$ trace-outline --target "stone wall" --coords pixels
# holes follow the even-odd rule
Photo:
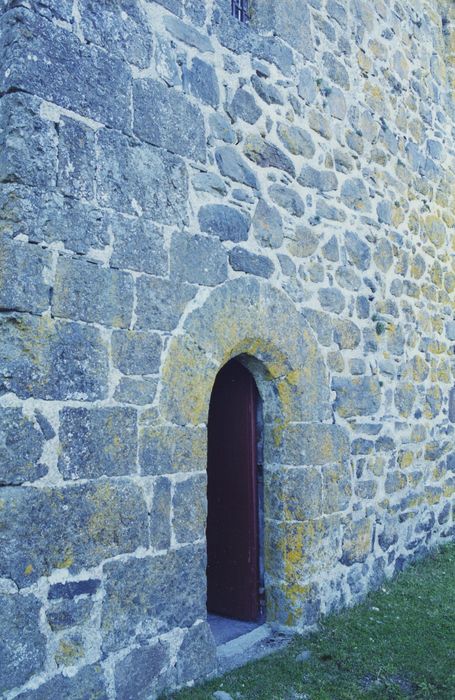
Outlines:
[[[319,616],[353,603],[428,547],[454,537],[455,452],[454,265],[455,180],[454,157],[455,12],[452,4],[427,0],[253,0],[248,25],[231,17],[229,0],[3,0],[0,4],[1,97],[0,102],[0,260],[0,695],[8,699],[152,698],[165,688],[184,684],[213,671],[216,659],[205,610],[206,421],[211,388],[219,367],[239,354],[255,377],[265,405],[265,557],[268,621],[300,630],[315,624]]]

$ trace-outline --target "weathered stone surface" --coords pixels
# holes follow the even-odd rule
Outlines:
[[[197,160],[205,161],[206,156],[205,147],[205,135],[204,120],[200,109],[192,104],[185,95],[154,80],[136,80],[133,85],[134,118],[133,125],[133,132],[141,139],[156,146],[160,146],[173,153]],[[195,78],[192,83],[195,90]],[[202,89],[209,89],[204,84]]]
[[[388,240],[384,239],[380,239],[375,246],[373,254],[373,259],[377,266],[381,271],[386,272],[389,270],[393,263],[393,254],[392,247]]]
[[[343,92],[338,88],[332,87],[326,97],[331,116],[338,120],[342,120],[345,118],[347,110],[346,100]]]
[[[344,211],[336,207],[329,205],[323,198],[318,198],[316,204],[316,217],[319,219],[326,219],[330,221],[338,221],[342,222],[346,220],[346,215]]]
[[[93,601],[89,598],[80,598],[77,600],[69,599],[64,599],[51,605],[46,611],[46,616],[48,623],[53,631],[58,631],[79,625],[89,621],[93,612]]]
[[[212,671],[216,666],[216,650],[209,624],[203,622],[192,627],[185,636],[178,652],[177,664],[178,682],[183,683],[187,682],[196,678],[202,678]]]
[[[304,100],[306,104],[312,104],[315,100],[317,95],[317,91],[316,80],[313,72],[310,68],[306,67],[301,71],[299,77],[298,90],[299,96]]]
[[[277,248],[281,246],[283,239],[282,219],[277,209],[268,205],[264,199],[260,199],[256,208],[252,223],[255,236],[258,241],[261,245],[266,247]]]
[[[114,394],[114,399],[121,403],[132,404],[140,406],[152,403],[156,394],[158,382],[158,377],[148,378],[121,377],[116,387]]]
[[[281,93],[273,84],[268,81],[263,79],[256,75],[253,75],[251,79],[251,84],[260,98],[267,104],[274,104],[283,105],[284,101]]]
[[[283,449],[282,456],[285,464],[296,465],[318,465],[338,463],[345,459],[349,456],[349,441],[346,433],[340,426],[314,423],[305,423],[289,426],[283,441]]]
[[[98,579],[85,579],[87,580],[70,581],[63,583],[52,584],[49,588],[48,597],[49,600],[53,600],[66,599],[71,600],[76,597],[82,595],[94,595],[102,582]]]
[[[293,57],[291,49],[279,39],[274,36],[260,36],[257,31],[257,27],[253,27],[250,23],[232,22],[231,8],[222,0],[216,0],[212,26],[214,32],[222,45],[237,53],[250,52],[258,58],[276,65],[278,69],[288,76],[292,73]],[[239,67],[235,67],[232,71],[237,72]]]
[[[2,96],[0,100],[0,183],[13,182],[31,186],[43,187],[55,185],[57,170],[57,135],[54,124],[41,118],[40,113],[41,100],[26,94],[16,92]]]
[[[261,255],[257,255],[244,248],[237,246],[230,251],[229,255],[229,259],[231,266],[234,270],[241,271],[262,277],[268,278],[274,273],[274,264],[268,257]]]
[[[0,85],[1,93],[16,90],[33,94],[115,128],[124,129],[129,125],[130,113],[129,96],[130,70],[124,61],[92,45],[82,44],[76,35],[63,29],[33,13],[18,10],[3,16],[3,30],[5,34],[5,43],[8,47],[3,60],[4,69]],[[78,80],[74,80],[74,68],[77,64]],[[28,60],[30,55],[36,56],[36,60]]]
[[[218,80],[214,68],[209,64],[195,57],[189,69],[183,71],[183,78],[184,88],[191,94],[202,102],[216,108],[218,106],[220,97],[219,91]]]
[[[280,123],[277,128],[277,132],[280,139],[284,146],[294,155],[301,155],[307,158],[312,158],[315,153],[315,146],[311,135],[306,131],[297,126],[284,123]]]
[[[44,575],[48,575],[55,569],[67,568],[75,572],[82,568],[96,565],[105,559],[119,554],[134,551],[138,546],[147,546],[147,512],[141,489],[134,484],[124,480],[119,482],[100,481],[78,485],[43,489],[3,487],[0,496],[0,575],[12,578],[20,586],[28,586]]]
[[[190,283],[196,283],[209,286],[214,286],[223,282],[227,277],[227,257],[225,249],[219,241],[211,237],[181,233],[177,233],[172,236],[170,255],[170,264],[171,274],[178,278]]]
[[[384,485],[385,493],[390,495],[399,491],[405,487],[407,483],[406,475],[397,470],[388,473]]]
[[[209,126],[213,137],[226,143],[234,143],[236,140],[236,134],[229,121],[224,115],[217,113],[212,113],[209,117]]]
[[[187,546],[156,557],[131,558],[126,561],[114,561],[103,565],[106,578],[101,625],[104,641],[103,646],[105,651],[114,651],[134,642],[138,633],[141,641],[167,631],[177,626],[187,627],[206,615],[206,575],[205,570],[206,564],[205,547]]]
[[[199,3],[198,0],[185,0],[184,4],[185,6],[185,12],[188,17],[190,17],[193,22],[199,26],[204,25],[206,20],[207,14],[206,8]]]
[[[327,465],[322,468],[323,497],[322,502],[324,513],[329,514],[346,510],[350,503],[352,492],[352,480],[349,461],[344,458],[341,462],[335,465]]]
[[[188,192],[188,177],[184,162],[178,157],[145,143],[140,144],[116,131],[104,129],[98,135],[99,157],[99,166],[97,172],[97,196],[100,204],[129,214],[143,213],[155,221],[169,224],[186,222],[186,207]],[[144,117],[145,124],[150,122],[148,113]],[[124,178],[124,173],[128,173],[128,179]]]
[[[59,675],[55,676],[50,680],[44,683],[35,690],[26,691],[17,696],[21,700],[50,700],[56,698],[64,698],[68,700],[87,700],[87,698],[99,700],[108,700],[108,695],[106,690],[104,676],[102,667],[96,664],[83,667],[76,675],[70,677]]]
[[[366,370],[366,366],[365,361],[359,358],[353,358],[352,360],[351,358],[349,365],[351,374],[354,375],[360,375],[365,374]]]
[[[55,0],[40,0],[39,5],[34,7],[34,11],[49,20],[54,19],[70,22],[72,18],[72,7],[71,0],[63,0],[57,3]],[[1,6],[0,12],[2,13],[13,8],[16,4],[8,0],[4,0]]]
[[[369,247],[365,242],[361,240],[355,232],[347,231],[345,235],[345,243],[349,259],[358,269],[363,271],[368,269],[371,259],[371,255]]]
[[[356,455],[363,455],[372,454],[374,450],[374,443],[372,440],[368,440],[364,438],[358,438],[353,440],[351,444],[351,454]]]
[[[449,409],[448,413],[449,421],[453,423],[455,423],[455,387],[450,390],[449,395]]]
[[[68,118],[61,118],[58,128],[59,139],[58,154],[58,173],[57,184],[60,191],[66,195],[79,198],[93,199],[94,195],[95,165],[96,161],[95,146],[95,132],[79,122]]]
[[[369,314],[369,302],[367,298],[363,296],[358,296],[356,300],[357,316],[358,314],[359,319],[363,319],[368,318]]]
[[[378,203],[376,208],[377,212],[378,220],[380,223],[391,224],[392,222],[392,207],[390,202],[382,201]]]
[[[153,45],[151,32],[147,27],[147,18],[141,7],[126,0],[113,4],[106,0],[82,0],[79,7],[81,27],[86,41],[104,48],[111,54],[118,55],[126,61],[142,68],[146,68],[150,62]]]
[[[79,260],[61,257],[58,262],[52,301],[52,309],[54,316],[84,321],[95,322],[113,327],[125,328],[129,326],[133,307],[133,279],[128,273],[106,268]]]
[[[171,543],[171,484],[169,480],[164,477],[157,478],[153,485],[153,495],[152,504],[150,512],[150,536],[151,546],[160,551],[168,549]]]
[[[303,316],[307,319],[320,344],[327,347],[332,344],[333,326],[331,318],[328,314],[313,309],[305,308],[302,311]],[[339,359],[332,364],[330,352],[329,354],[328,359],[328,365],[333,367],[339,365]],[[341,372],[344,366],[344,363],[341,357]]]
[[[213,52],[213,47],[208,37],[175,17],[165,16],[164,19],[164,24],[166,28],[172,36],[203,53],[206,52]],[[170,2],[172,0],[166,0],[166,4]],[[174,0],[173,5],[177,4]]]
[[[172,526],[176,542],[180,544],[195,542],[204,538],[205,534],[207,515],[207,480],[206,473],[202,475],[190,476],[184,480],[180,481],[175,484],[172,505],[173,518],[172,519]]]
[[[2,317],[0,325],[0,394],[11,390],[21,398],[35,397],[50,400],[83,399],[92,400],[104,398],[107,393],[107,383],[108,363],[107,350],[97,329],[70,322],[53,321],[48,318],[25,317],[18,315],[10,315]]]
[[[173,42],[169,41],[164,37],[158,35],[156,42],[155,54],[156,68],[159,76],[169,87],[182,85],[181,70],[178,60],[178,54]]]
[[[292,216],[301,217],[305,211],[305,206],[303,200],[297,192],[291,188],[284,185],[275,184],[268,188],[268,192],[272,201],[279,206],[288,211]]]
[[[273,31],[281,38],[292,46],[295,50],[299,52],[308,60],[312,60],[314,56],[314,46],[311,31],[311,22],[308,7],[306,0],[284,0],[284,2],[278,6],[271,4],[258,5],[255,15],[254,21],[256,26],[265,31]]]
[[[250,124],[255,124],[261,115],[261,110],[258,106],[252,94],[245,89],[239,88],[234,95],[234,96],[229,107],[230,114],[235,118],[239,118]]]
[[[334,55],[329,52],[325,52],[322,58],[324,66],[327,72],[328,77],[342,88],[346,90],[350,90],[350,84],[348,72],[342,63],[336,59]]]
[[[0,667],[0,691],[2,695],[11,689],[22,685],[33,675],[43,670],[46,658],[46,640],[39,627],[40,603],[34,596],[6,595],[1,594],[0,598],[2,625],[2,632],[0,640],[0,656],[2,660]]]
[[[146,276],[137,279],[137,289],[136,328],[140,329],[165,330],[170,331],[174,329],[186,305],[195,294],[195,290],[193,286],[179,280],[170,280]],[[173,300],[171,305],[168,301]]]
[[[441,388],[437,385],[432,385],[427,391],[425,395],[424,406],[424,414],[426,418],[434,418],[440,413],[442,406],[442,393]]]
[[[129,375],[154,374],[159,371],[162,342],[161,337],[158,333],[154,333],[135,331],[115,331],[112,335],[112,356],[114,364],[123,374]]]
[[[162,230],[152,221],[142,217],[138,219],[119,215],[114,215],[109,218],[109,226],[114,236],[112,255],[110,259],[110,266],[116,268],[124,268],[156,275],[166,275],[168,268],[168,256],[164,246],[164,238]]]
[[[332,236],[322,248],[322,252],[325,258],[330,261],[334,262],[338,262],[339,258],[339,249],[338,242],[336,236]]]
[[[324,281],[324,268],[322,264],[316,261],[311,263],[308,269],[308,274],[311,282],[316,283],[320,283]]]
[[[308,521],[322,514],[322,480],[320,472],[312,467],[284,468],[281,473],[272,475],[268,487],[271,491],[267,495],[270,505],[270,515],[276,520]]]
[[[290,586],[297,584],[317,574],[321,567],[330,568],[337,564],[341,545],[340,517],[336,515],[299,522],[287,522],[270,525],[268,536],[271,540],[266,542],[267,550],[271,556],[279,555],[280,560],[277,570],[278,575]],[[298,605],[308,597],[308,587],[304,585],[298,589]]]
[[[341,373],[345,370],[345,362],[342,353],[339,351],[332,351],[328,353],[327,362],[328,368],[334,372]],[[329,346],[331,343],[331,334],[324,344]]]
[[[398,540],[398,531],[397,522],[391,517],[386,518],[382,532],[378,536],[378,542],[381,548],[385,552],[389,550]]]
[[[329,120],[318,111],[312,109],[308,115],[308,126],[322,137],[328,140],[332,138],[332,129]]]
[[[152,426],[143,428],[140,432],[140,446],[139,457],[142,474],[149,475],[173,473],[177,471],[203,471],[206,467],[206,431],[200,428],[195,428],[180,426]]]
[[[317,189],[321,192],[332,191],[337,189],[338,185],[338,181],[335,173],[328,171],[317,170],[311,166],[304,166],[297,180],[302,187],[309,187]]]
[[[156,0],[156,2],[175,14],[179,17],[181,17],[183,13],[183,4],[182,0]]]
[[[103,476],[120,476],[135,472],[137,441],[137,412],[131,408],[110,407],[108,408],[64,408],[60,414],[60,439],[61,449],[58,461],[58,468],[65,479],[96,478]]]
[[[361,339],[360,329],[353,321],[337,319],[334,323],[334,330],[333,337],[334,341],[338,346],[340,350],[356,348],[360,343]]]
[[[248,215],[232,207],[224,205],[206,205],[200,208],[198,217],[200,226],[202,231],[218,236],[222,241],[229,240],[235,242],[247,240],[251,221]]]
[[[78,632],[69,631],[60,637],[56,650],[53,656],[55,662],[58,667],[73,667],[82,662],[86,655],[83,636]]]
[[[259,136],[253,135],[249,135],[245,140],[243,149],[246,157],[257,165],[264,168],[268,167],[280,169],[286,172],[293,177],[295,176],[295,168],[290,158],[275,145],[263,139]]]
[[[41,455],[45,439],[41,430],[35,425],[31,419],[23,415],[22,410],[18,408],[0,408],[0,485],[10,485],[33,481],[47,474],[47,467],[40,462]]]
[[[339,285],[343,288],[353,291],[359,291],[361,284],[361,279],[354,271],[351,267],[347,265],[343,265],[338,268],[335,274],[336,279]]]
[[[361,563],[365,561],[371,550],[372,544],[372,524],[370,520],[365,519],[358,521],[351,521],[345,529],[342,542],[342,553],[341,562],[346,565],[349,566],[357,562]]]
[[[341,417],[346,418],[357,415],[372,415],[378,411],[381,401],[381,390],[378,380],[373,377],[357,377],[352,379],[344,378],[334,378],[332,381],[332,388],[337,394],[335,402],[335,409]]]
[[[353,170],[353,160],[350,155],[344,150],[338,149],[334,149],[334,157],[335,169],[339,172],[347,174]]]
[[[346,179],[341,188],[341,199],[344,204],[351,209],[358,211],[367,212],[371,211],[371,206],[368,192],[363,181],[364,180],[357,178]]]
[[[436,248],[440,248],[446,243],[447,237],[445,224],[441,219],[434,215],[428,215],[422,222],[423,229],[431,242]]]
[[[318,296],[322,307],[327,310],[336,313],[341,313],[345,306],[345,301],[344,297],[342,293],[339,289],[335,288],[323,288],[318,291]]]
[[[234,148],[227,146],[218,148],[215,152],[215,158],[221,174],[235,181],[249,186],[258,190],[258,184],[257,179],[251,168],[247,164],[239,153]]]
[[[227,194],[227,187],[222,177],[214,173],[209,172],[205,173],[197,173],[191,178],[191,182],[195,190],[198,191],[213,193],[223,195]]]
[[[2,237],[0,241],[0,265],[2,272],[0,279],[0,309],[11,311],[24,311],[37,314],[41,313],[49,307],[50,299],[50,287],[49,280],[52,264],[52,257],[50,253],[36,246]]]
[[[126,656],[116,663],[114,677],[116,696],[122,700],[129,698],[134,698],[138,700],[148,700],[159,692],[166,684],[167,679],[165,673],[170,661],[168,643],[161,641],[149,646],[142,646],[134,649]]]
[[[32,243],[45,243],[61,242],[65,248],[78,253],[86,253],[92,248],[96,249],[103,248],[109,243],[108,216],[90,204],[65,197],[55,192],[45,193],[35,189],[13,184],[4,184],[0,193],[0,208],[2,219],[2,230],[6,236],[26,235]]]

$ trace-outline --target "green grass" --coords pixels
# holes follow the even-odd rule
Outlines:
[[[340,614],[330,616],[321,623],[320,631],[306,637],[296,637],[284,651],[249,665],[195,688],[183,690],[169,697],[185,700],[208,700],[215,690],[225,690],[236,700],[353,700],[357,698],[380,700],[408,698],[439,700],[455,700],[455,546],[450,544],[383,585],[379,591],[369,595],[363,603]],[[308,662],[297,662],[295,658],[303,648],[312,652]]]

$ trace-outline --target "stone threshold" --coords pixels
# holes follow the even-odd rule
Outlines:
[[[284,648],[289,643],[292,638],[293,634],[275,630],[267,624],[259,624],[256,628],[217,646],[217,660],[218,664],[217,675],[223,674],[235,668],[242,666],[251,661],[260,659]]]

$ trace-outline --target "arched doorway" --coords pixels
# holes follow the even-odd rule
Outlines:
[[[187,479],[189,469],[203,473],[207,464],[207,429],[210,401],[217,373],[232,357],[241,358],[241,363],[251,371],[263,401],[264,541],[264,579],[267,619],[268,624],[299,630],[306,628],[308,609],[315,609],[315,602],[323,606],[329,605],[335,590],[330,586],[320,589],[321,575],[326,580],[338,563],[338,539],[342,521],[339,514],[324,516],[322,499],[317,500],[309,521],[296,520],[293,510],[294,490],[309,470],[303,448],[309,436],[321,434],[325,447],[323,455],[330,465],[343,465],[349,457],[348,440],[340,426],[331,423],[332,409],[327,369],[316,340],[306,321],[283,291],[277,290],[268,282],[245,277],[230,280],[212,290],[208,296],[202,291],[195,307],[185,319],[180,332],[170,339],[161,375],[157,398],[158,422],[152,433],[161,430],[166,447],[172,435],[172,470]],[[207,488],[205,479],[201,479],[194,510],[202,523],[190,547],[199,547],[206,524]],[[222,643],[215,634],[209,617],[210,634],[199,645],[201,655]],[[195,557],[193,571],[199,592],[207,584],[206,565],[199,566]],[[329,481],[330,497],[337,497],[336,481]],[[207,601],[204,589],[202,600]]]
[[[261,531],[260,504],[261,500],[260,469],[258,465],[258,451],[260,399],[253,375],[236,359],[232,359],[218,372],[211,395],[208,424],[208,507],[207,530],[207,612],[238,620],[257,621],[261,615]]]

